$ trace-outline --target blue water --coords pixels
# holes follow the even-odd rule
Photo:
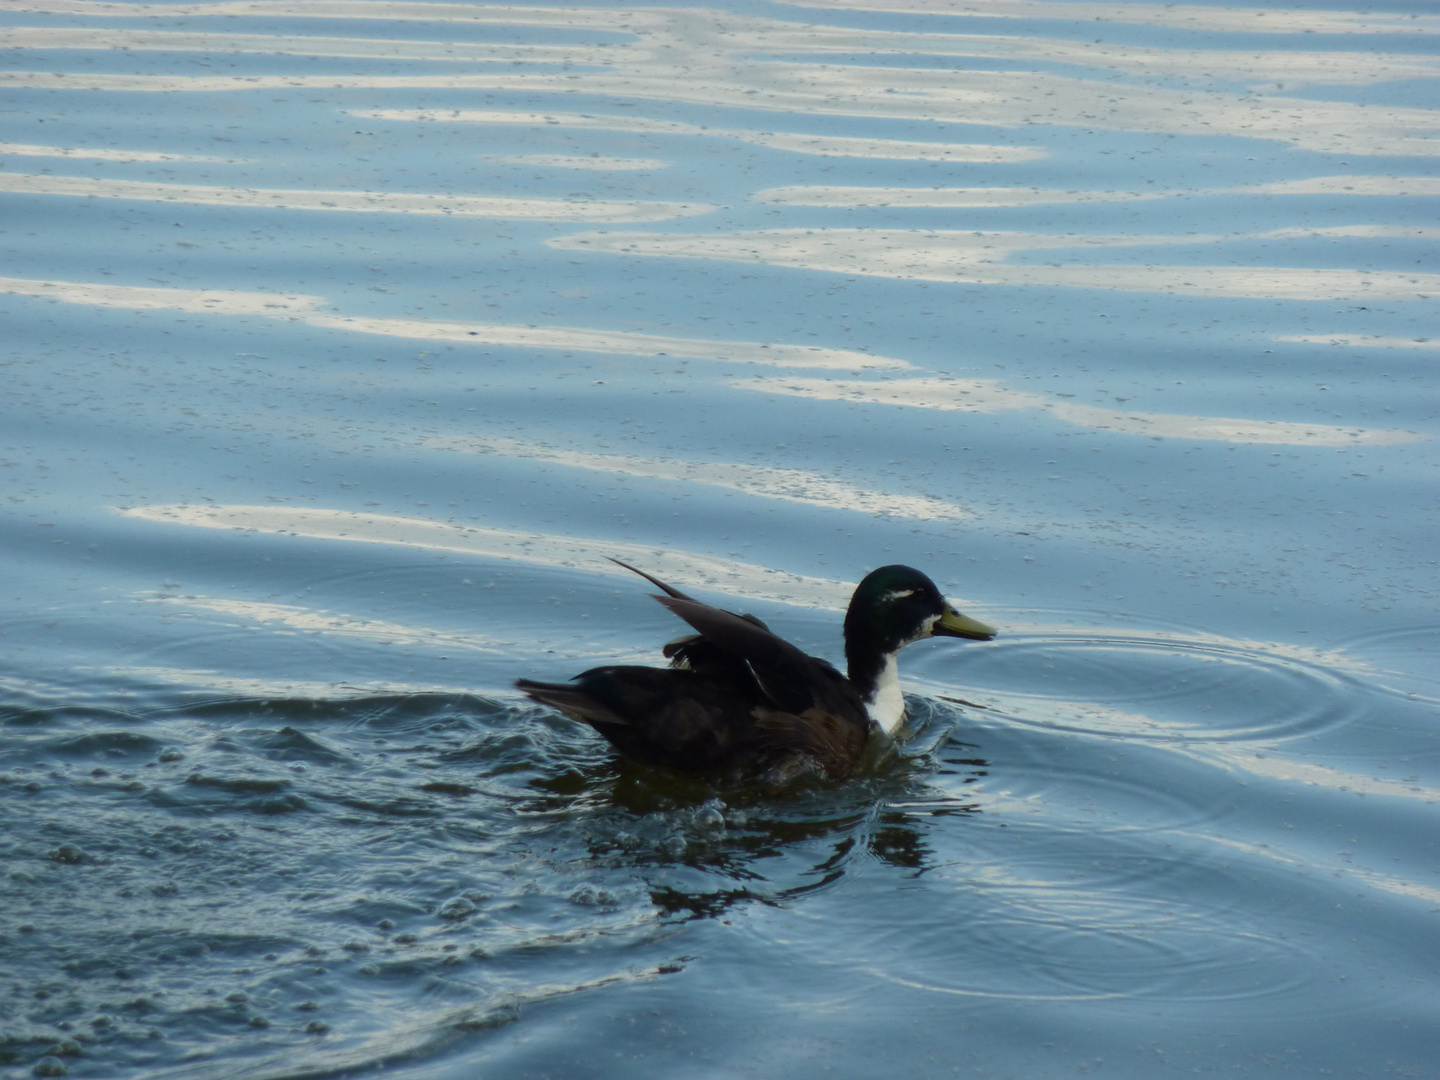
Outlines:
[[[1413,5],[1248,8],[1014,1],[985,6],[855,0],[675,7],[249,3],[145,4],[27,0],[3,12],[0,133],[0,598],[0,1077],[605,1076],[918,1077],[1431,1076],[1440,1039],[1440,628],[1436,600],[1436,17]],[[598,736],[512,691],[513,678],[562,679],[603,661],[652,662],[682,627],[609,554],[768,624],[809,651],[839,660],[841,611],[855,582],[877,564],[909,562],[1002,634],[992,643],[925,642],[903,657],[912,729],[899,749],[847,783],[768,793],[620,762]]]

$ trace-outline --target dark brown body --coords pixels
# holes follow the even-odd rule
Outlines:
[[[861,696],[835,668],[774,635],[760,621],[707,606],[662,585],[670,595],[657,598],[699,632],[665,649],[676,665],[668,669],[633,666],[598,667],[582,673],[566,685],[519,680],[515,684],[527,695],[595,728],[621,752],[640,761],[688,771],[742,770],[778,784],[810,771],[838,780],[848,776],[861,756],[873,726]]]
[[[868,725],[816,707],[795,714],[776,707],[748,685],[719,680],[685,669],[620,666],[591,669],[568,684],[547,684],[522,680],[516,683],[526,694],[594,727],[621,752],[641,762],[692,772],[739,769],[781,779],[817,769],[835,780],[847,776],[862,753],[869,733]],[[864,717],[864,706],[846,685],[838,686],[841,695],[855,697],[847,713]]]

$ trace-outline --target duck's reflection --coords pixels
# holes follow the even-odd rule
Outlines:
[[[719,919],[751,903],[781,908],[807,895],[828,889],[866,860],[917,876],[936,866],[931,818],[979,815],[980,802],[956,798],[955,789],[984,777],[990,763],[965,746],[935,735],[941,706],[936,706],[909,745],[918,751],[892,755],[869,772],[846,783],[807,782],[779,792],[651,767],[616,758],[600,758],[529,780],[522,813],[558,815],[583,829],[593,863],[640,875],[662,920]]]

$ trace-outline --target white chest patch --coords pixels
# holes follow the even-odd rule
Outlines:
[[[869,716],[887,735],[894,736],[904,720],[905,706],[898,675],[898,657],[894,653],[887,658],[885,666],[879,676],[873,696],[866,703]]]

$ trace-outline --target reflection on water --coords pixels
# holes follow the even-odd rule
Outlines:
[[[630,544],[609,543],[545,534],[532,534],[416,518],[322,510],[258,507],[151,506],[123,509],[126,517],[212,529],[241,530],[324,539],[395,545],[502,558],[516,558],[540,566],[571,567],[580,565],[622,578],[630,572],[602,562],[608,558],[644,563],[656,573],[688,587],[729,589],[748,596],[838,609],[848,602],[849,589],[839,582],[803,575],[789,574],[732,560]]]
[[[1311,446],[1389,445],[1423,440],[1425,436],[1405,431],[1343,428],[1332,425],[1124,411],[1048,399],[1035,394],[1007,389],[998,380],[916,379],[867,382],[829,379],[779,378],[755,378],[731,383],[739,388],[793,396],[919,408],[988,413],[1013,409],[1044,408],[1054,417],[1081,426],[1136,435],[1164,436],[1235,443]]]
[[[110,179],[90,179],[0,172],[0,192],[71,197],[117,199],[201,205],[256,207],[286,210],[416,214],[525,220],[634,222],[663,220],[709,213],[714,207],[672,204],[614,203],[601,201],[441,195],[424,193],[277,190],[167,184]]]
[[[785,21],[700,9],[631,9],[620,27],[605,9],[475,8],[371,2],[327,7],[328,18],[487,22],[583,30],[595,35],[619,29],[633,40],[595,45],[529,44],[484,50],[476,56],[521,66],[517,73],[478,69],[459,74],[195,75],[10,73],[4,80],[17,87],[141,92],[424,87],[475,90],[573,91],[577,74],[559,68],[585,67],[585,88],[593,93],[790,113],[946,120],[1007,127],[1043,123],[1169,134],[1237,134],[1247,138],[1274,138],[1311,151],[1375,155],[1435,154],[1424,110],[1304,99],[1279,92],[1312,78],[1335,84],[1331,69],[1361,72],[1356,81],[1434,74],[1429,64],[1362,52],[1346,63],[1284,50],[1271,64],[1281,72],[1266,94],[1230,92],[1231,80],[1268,66],[1249,50],[1230,73],[1213,51],[1078,49],[1071,42],[990,42],[815,26],[798,30]],[[1112,79],[1104,84],[1042,70],[948,70],[940,81],[928,67],[890,68],[824,62],[836,52],[881,53],[980,56],[996,53],[1032,64],[1082,65],[1101,72],[1138,73],[1136,84]],[[215,52],[273,51],[251,38],[221,35],[202,38],[187,35],[167,41],[141,37],[140,47]],[[128,7],[34,1],[36,9],[94,14],[161,17],[206,12],[181,6],[136,4]],[[1176,74],[1198,76],[1207,93],[1168,88],[1163,79]],[[263,8],[272,17],[304,17],[309,7],[282,3]],[[32,49],[63,47],[63,38],[41,36],[29,44]],[[335,42],[328,51],[343,58],[357,56],[357,45]],[[1108,17],[1127,22],[1133,5],[1106,7]],[[1402,29],[1383,16],[1369,23],[1373,33]],[[420,42],[413,59],[438,62]],[[1403,23],[1403,32],[1433,27],[1413,20]],[[1352,17],[1341,32],[1352,32],[1367,21]],[[772,57],[776,53],[801,54],[800,61]],[[1074,6],[1055,9],[1075,20]],[[1248,31],[1260,20],[1244,19]],[[274,42],[285,54],[286,38]]]
[[[0,293],[99,307],[144,310],[166,309],[220,315],[260,315],[288,321],[300,320],[319,327],[417,340],[564,350],[626,355],[663,356],[797,368],[827,368],[850,370],[873,368],[903,369],[913,367],[907,361],[842,349],[774,343],[700,340],[578,328],[501,325],[476,322],[456,323],[414,319],[383,319],[325,314],[316,310],[323,301],[314,296],[122,286],[64,281],[42,281],[0,277]]]
[[[1058,286],[1203,297],[1314,300],[1406,300],[1431,298],[1440,293],[1440,274],[1275,266],[1096,264],[1092,255],[1063,264],[1026,262],[1009,256],[1028,251],[1075,250],[1074,237],[1023,233],[834,229],[756,230],[730,234],[577,233],[548,242],[558,250],[731,261],[923,281],[1019,286]],[[1164,247],[1271,239],[1267,234],[1248,237],[1146,235],[1084,237],[1079,247]],[[1404,235],[1424,237],[1429,231],[1407,228]]]
[[[1265,195],[1291,195],[1396,196],[1440,194],[1440,179],[1429,177],[1401,177],[1344,175],[1204,190],[1185,189],[1152,191],[1066,190],[998,187],[934,188],[799,186],[775,188],[757,192],[754,197],[759,202],[789,205],[841,208],[902,206],[934,208],[1045,205],[1075,203],[1118,203],[1204,196]],[[1150,237],[1143,242],[1154,244],[1158,238]]]
[[[1047,152],[1038,148],[853,137],[722,128],[632,116],[481,110],[356,110],[353,115],[382,120],[520,126],[701,137],[707,140],[732,140],[789,152],[819,156],[964,163],[1022,162],[1044,158]]]
[[[554,450],[508,439],[451,438],[427,440],[428,446],[468,453],[496,453],[620,475],[677,480],[740,491],[746,494],[863,512],[929,520],[962,520],[974,516],[964,508],[935,499],[859,489],[832,479],[792,469],[724,463],[702,463]]]
[[[616,765],[588,733],[531,707],[512,709],[475,698],[420,695],[394,698],[229,700],[135,711],[9,709],[4,783],[26,806],[6,842],[27,855],[11,876],[23,891],[8,913],[16,963],[31,973],[32,1021],[83,1025],[86,1052],[133,1065],[177,1062],[193,1042],[277,1047],[332,1033],[342,1046],[365,1042],[429,1002],[514,1012],[515,1004],[682,969],[673,947],[673,919],[719,915],[737,903],[781,905],[838,882],[858,841],[896,866],[920,866],[926,846],[903,814],[873,815],[876,794],[911,784],[900,765],[857,787],[810,792],[791,802],[721,801],[703,782]],[[68,919],[76,892],[109,914],[55,938],[43,928]],[[513,993],[514,978],[535,962],[544,956],[548,987]],[[254,899],[208,930],[206,914],[237,889]],[[634,968],[636,948],[656,958],[646,970]]]
[[[1436,16],[1428,12],[1010,0],[822,0],[704,7],[257,0],[172,4],[29,0],[6,6],[0,470],[0,849],[3,871],[0,1074],[85,1077],[554,1076],[1188,1076],[1198,1072],[1429,1075],[1434,1043],[1436,707],[1434,317]],[[918,643],[905,654],[910,730],[848,783],[763,792],[618,761],[601,738],[508,690],[517,673],[560,679],[601,663],[653,663],[678,626],[609,555],[759,615],[814,654],[840,659],[840,612],[856,579],[884,562],[916,564],[1003,633],[991,644]]]
[[[190,1054],[301,1054],[272,1075],[307,1075],[305,1061],[345,1068],[416,1065],[485,1053],[490,1033],[527,1019],[536,1005],[676,976],[711,962],[711,937],[741,923],[785,950],[796,970],[925,997],[1019,1004],[1109,1003],[1111,1010],[1181,1006],[1229,1016],[1257,1001],[1271,1017],[1336,1016],[1348,1000],[1315,995],[1329,950],[1278,928],[1325,917],[1314,874],[1373,905],[1376,894],[1433,905],[1438,894],[1352,857],[1278,845],[1257,825],[1299,799],[1352,846],[1437,802],[1437,790],[1287,758],[1284,745],[1364,726],[1388,691],[1307,657],[1174,633],[1014,633],[968,652],[964,686],[946,686],[942,654],[918,651],[915,676],[945,693],[912,699],[909,738],[850,784],[811,785],[777,796],[619,761],[593,733],[542,708],[463,694],[368,696],[237,697],[207,674],[119,705],[8,707],[1,780],[16,809],[7,838],[16,893],[6,917],[33,1034],[8,1044],[24,1061],[74,1042],[84,1061],[179,1067]],[[337,638],[374,637],[451,653],[469,642],[282,605],[172,597],[147,601]]]

